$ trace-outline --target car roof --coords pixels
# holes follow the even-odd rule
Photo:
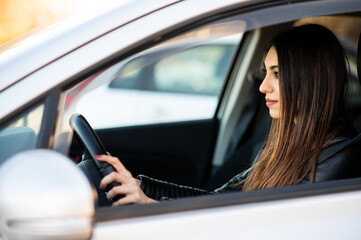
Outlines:
[[[107,33],[136,19],[180,1],[172,0],[144,1],[140,0],[116,0],[114,1],[104,1],[94,6],[88,8],[43,30],[30,35],[24,39],[16,40],[0,47],[0,74],[1,72],[0,92],[25,77],[29,74],[36,70],[79,47]]]
[[[110,32],[170,6],[186,2],[190,5],[194,5],[198,7],[196,11],[200,14],[219,9],[225,9],[233,5],[243,8],[260,4],[273,2],[277,3],[280,1],[274,0],[257,0],[253,1],[241,0],[215,0],[209,1],[206,6],[201,2],[197,0],[156,0],[152,1],[134,0],[110,0],[100,2],[96,5],[88,8],[74,15],[29,36],[18,41],[14,41],[4,46],[0,46],[0,73],[1,77],[0,86],[0,93],[15,84],[40,69],[56,60],[101,37]],[[294,0],[291,2],[300,2],[305,0]]]

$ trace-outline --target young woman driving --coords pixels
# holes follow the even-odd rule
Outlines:
[[[273,39],[272,44],[264,61],[265,77],[259,89],[264,94],[269,113],[273,120],[267,141],[248,170],[237,175],[223,186],[211,193],[220,193],[233,191],[252,190],[286,186],[303,183],[310,183],[361,176],[361,166],[360,151],[357,146],[353,145],[324,160],[320,161],[319,157],[324,150],[337,143],[351,139],[357,134],[346,114],[346,92],[348,77],[344,52],[339,42],[333,33],[324,27],[312,24],[294,28],[283,33]],[[97,157],[100,161],[104,161],[113,165],[117,172],[113,172],[102,179],[100,187],[102,190],[110,183],[114,181],[122,183],[108,192],[107,198],[111,200],[118,194],[126,195],[112,204],[117,205],[132,203],[148,203],[164,199],[209,194],[209,192],[199,189],[174,184],[157,180],[141,175],[135,179],[116,157],[104,155]]]

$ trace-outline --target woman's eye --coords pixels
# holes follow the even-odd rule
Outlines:
[[[279,75],[279,73],[278,72],[274,72],[275,78],[278,79]]]

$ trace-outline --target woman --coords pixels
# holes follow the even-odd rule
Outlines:
[[[361,172],[360,152],[356,146],[351,146],[321,162],[319,158],[322,152],[334,144],[353,138],[357,134],[346,115],[346,91],[348,79],[344,51],[333,33],[324,27],[312,24],[294,28],[281,34],[274,39],[264,61],[265,77],[259,89],[264,94],[269,113],[273,120],[267,141],[250,168],[236,176],[223,186],[211,193],[219,193],[233,191],[252,190],[285,186],[303,183],[311,183],[359,176]],[[97,157],[100,161],[104,161],[113,165],[117,171],[103,178],[101,182],[101,190],[114,181],[119,182],[123,185],[111,189],[107,196],[110,200],[119,194],[125,194],[125,197],[117,201],[112,205],[118,205],[132,203],[148,203],[167,198],[172,198],[208,194],[209,192],[152,179],[141,175],[135,179],[116,157],[102,155]]]

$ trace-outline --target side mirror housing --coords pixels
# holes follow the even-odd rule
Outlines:
[[[85,175],[71,160],[57,152],[49,150],[36,149],[23,152],[13,156],[0,166],[0,239],[90,239],[94,223],[95,201],[96,193]]]

